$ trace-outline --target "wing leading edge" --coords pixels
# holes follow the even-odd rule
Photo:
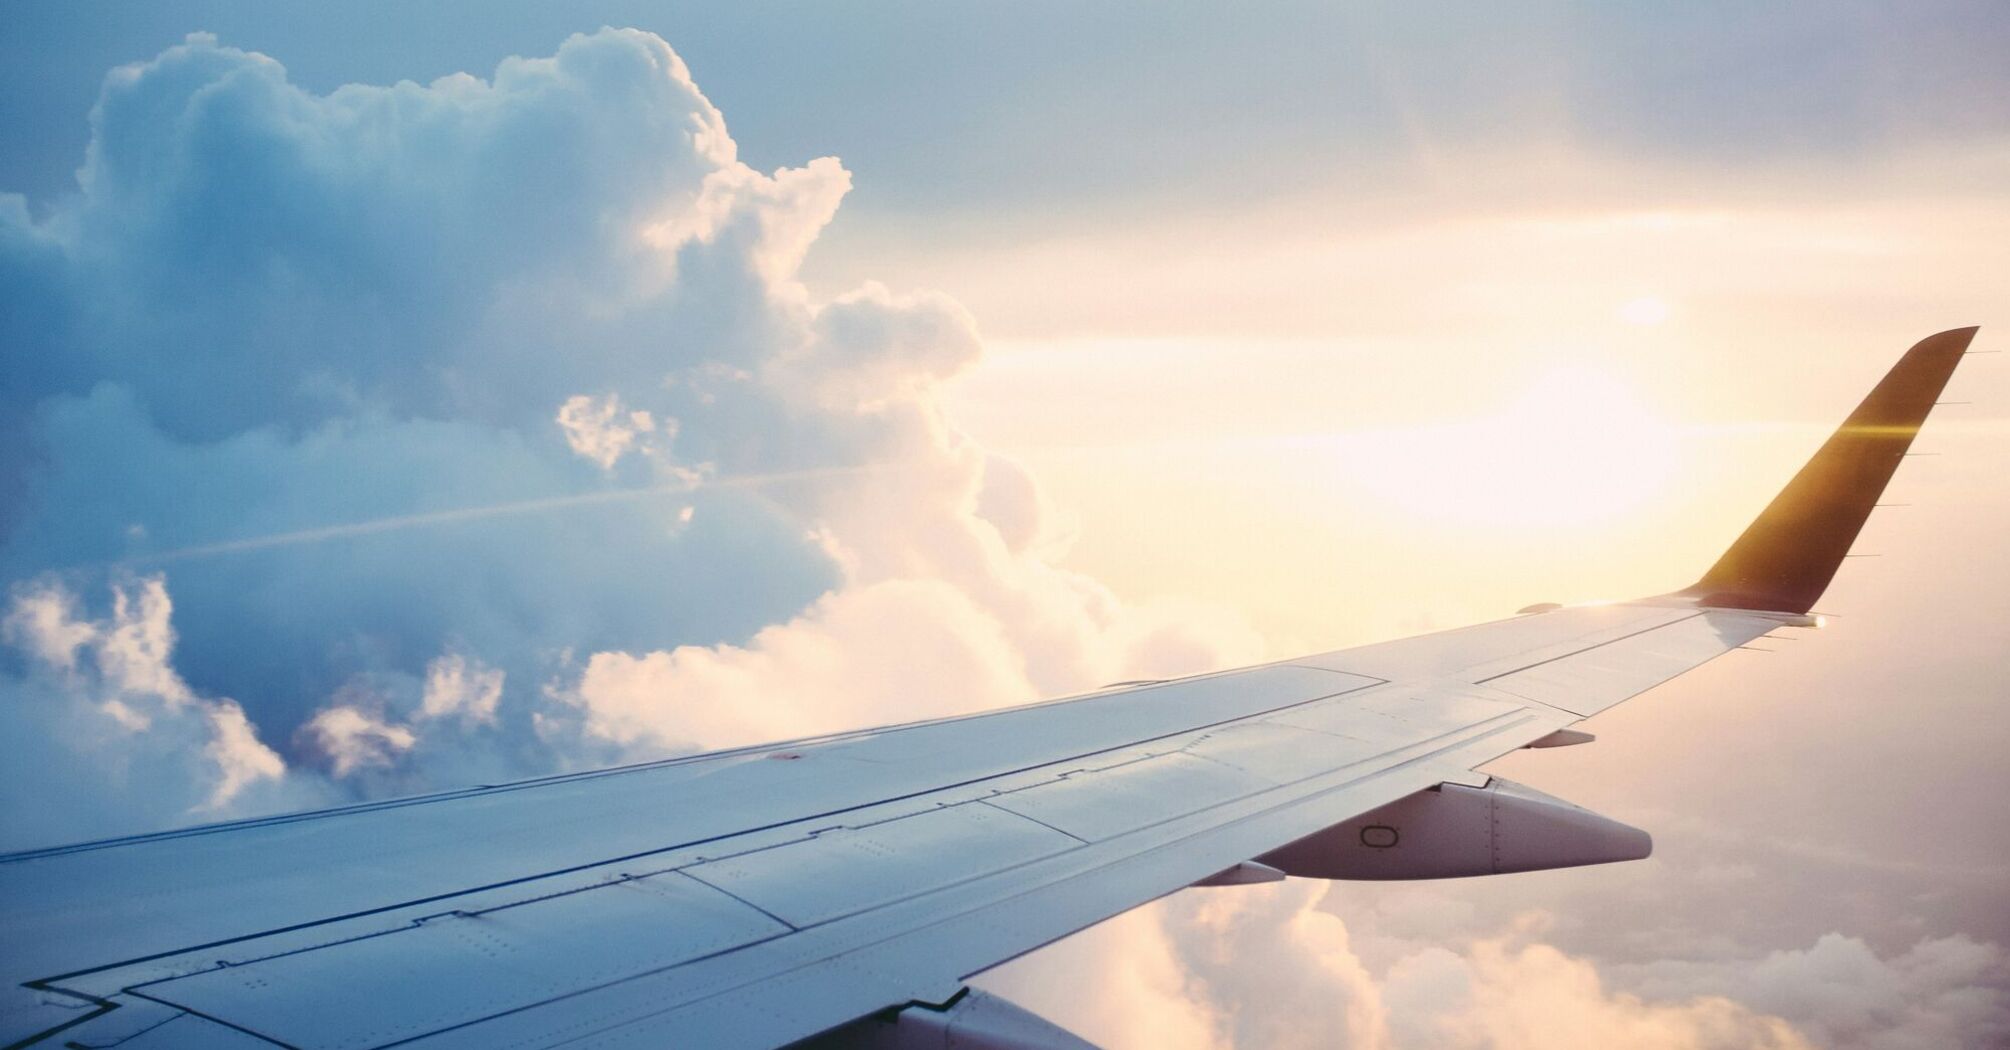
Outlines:
[[[1917,344],[1701,581],[1680,593],[1635,602],[1558,609],[1469,628],[1021,708],[566,777],[0,857],[0,1044],[123,1046],[467,1047],[772,1046],[816,1036],[831,1047],[1059,1045],[1053,1027],[962,986],[966,977],[1181,887],[1278,877],[1428,877],[1594,863],[1645,855],[1645,834],[1474,770],[1514,749],[1588,740],[1566,727],[1782,626],[1802,626],[1975,332],[1973,328],[1941,333]]]

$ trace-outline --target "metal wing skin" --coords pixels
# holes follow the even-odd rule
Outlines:
[[[963,992],[966,977],[1185,886],[1284,877],[1411,878],[1523,870],[1644,857],[1646,834],[1474,771],[1514,749],[1584,741],[1571,725],[1782,626],[1813,626],[1809,613],[1974,334],[1972,327],[1934,335],[1914,346],[1821,451],[1695,586],[1627,604],[1556,608],[1448,632],[981,714],[510,784],[0,856],[0,1047],[769,1047],[815,1038],[833,1046],[1063,1046],[1065,1033]]]

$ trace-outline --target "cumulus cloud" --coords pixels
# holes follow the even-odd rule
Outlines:
[[[1478,942],[1463,957],[1441,950],[1410,960],[1389,975],[1386,991],[1392,1014],[1402,1017],[1403,1045],[1482,1048],[1604,1047],[1621,1046],[1675,1050],[1754,1048],[1810,1050],[1814,1045],[1786,1021],[1720,995],[1653,1000],[1612,988],[1590,961],[1571,957],[1551,946],[1491,939]]]
[[[431,661],[427,667],[419,715],[427,719],[454,717],[473,723],[489,723],[494,721],[505,681],[505,671],[487,666],[458,652],[449,652]]]
[[[650,413],[642,410],[624,411],[617,394],[597,400],[586,395],[574,395],[559,406],[556,421],[563,431],[569,446],[574,452],[606,469],[611,467],[636,444],[638,439],[655,431],[656,425]]]
[[[288,767],[260,738],[256,727],[236,700],[197,694],[173,668],[172,604],[160,577],[121,579],[109,587],[110,608],[94,616],[63,583],[45,578],[16,586],[0,623],[0,635],[15,657],[13,669],[0,669],[0,731],[11,752],[0,770],[8,807],[0,847],[83,839],[95,834],[143,830],[313,799],[313,785],[282,782]]]
[[[639,655],[617,652],[593,654],[569,699],[580,708],[585,733],[630,748],[660,749],[725,747],[870,725],[875,718],[944,716],[1016,702],[1032,694],[1019,656],[996,621],[955,588],[933,580],[896,580],[847,589],[825,597],[798,619],[760,631],[746,646],[688,647]]]
[[[367,767],[388,767],[400,753],[411,750],[418,738],[409,727],[388,722],[382,715],[353,704],[337,704],[320,710],[301,728],[300,734],[310,746],[326,757],[335,776],[345,777]]]
[[[1217,1050],[1228,1045],[1223,1038],[1225,1023],[1214,1000],[1196,993],[1194,977],[1167,927],[1164,905],[1150,905],[1110,920],[1024,958],[979,976],[974,982],[1044,1014],[1098,1046],[1116,1050],[1131,1048],[1162,1050]]]
[[[174,593],[174,634],[161,615],[89,635],[41,605],[24,612],[19,636],[53,674],[88,648],[98,679],[142,692],[238,697],[266,752],[355,795],[507,778],[680,749],[957,711],[1255,656],[1261,641],[1233,616],[1127,606],[1092,579],[1056,567],[1044,500],[1024,471],[970,442],[944,413],[937,390],[982,354],[973,319],[948,296],[871,284],[818,302],[795,273],[851,184],[834,158],[764,173],[742,164],[724,121],[665,42],[647,33],[610,30],[566,40],[550,58],[509,58],[490,75],[312,93],[292,84],[280,62],[201,35],[106,77],[74,195],[43,203],[0,201],[0,336],[24,351],[0,381],[7,483],[23,496],[0,504],[0,581],[57,574],[76,585],[151,566],[160,603]]]
[[[1369,936],[1387,939],[1432,930],[1378,967],[1358,952],[1359,933],[1330,910],[1329,899],[1355,887],[1294,881],[1285,884],[1188,891],[985,975],[981,982],[1114,1048],[1178,1045],[1217,1048],[1349,1047],[1496,1050],[1625,1046],[1660,1050],[1854,1048],[1886,1050],[1999,1045],[2010,1035],[2010,1003],[2003,994],[2001,950],[1959,936],[1931,941],[1882,957],[1857,939],[1832,934],[1803,949],[1608,968],[1549,944],[1553,917],[1532,911],[1497,929],[1474,930],[1469,917],[1414,915],[1385,919]],[[1182,1034],[1168,1043],[1164,1027]]]
[[[1662,960],[1627,968],[1629,979],[1658,994],[1697,994],[1733,997],[1758,1009],[1795,1019],[1816,1045],[1833,1047],[1910,1048],[2001,1045],[2010,1038],[2010,963],[1999,946],[1976,941],[1960,934],[1925,939],[1898,953],[1883,957],[1861,938],[1830,932],[1807,947],[1772,951],[1752,958],[1729,961]]]

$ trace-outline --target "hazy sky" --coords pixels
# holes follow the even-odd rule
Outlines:
[[[580,5],[67,5],[12,10],[0,45],[0,565],[0,804],[5,848],[323,801],[402,792],[997,703],[1477,621],[1529,604],[1656,594],[1690,582],[1909,343],[1936,330],[1981,323],[1977,350],[2000,350],[2010,245],[2010,22],[1995,5],[1552,5],[1496,11],[1437,5]],[[1015,964],[994,980],[1016,998],[1115,1046],[2010,1046],[2010,715],[2010,355],[1967,360],[1907,467],[1826,599],[1831,629],[1726,658],[1595,721],[1596,745],[1513,756],[1496,771],[1654,831],[1657,857],[1626,866],[1443,883],[1192,891]]]

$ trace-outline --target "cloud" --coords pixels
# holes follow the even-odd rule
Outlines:
[[[1110,920],[977,977],[975,983],[1041,1013],[1098,1046],[1116,1050],[1151,1048],[1158,1050],[1216,1050],[1227,1045],[1222,1038],[1224,1022],[1214,1001],[1195,993],[1192,974],[1168,931],[1163,905],[1149,905]]]
[[[494,722],[506,675],[502,670],[487,667],[457,652],[442,655],[428,663],[419,716],[428,719],[457,717],[472,723]]]
[[[1245,894],[1185,894],[1170,903],[1167,926],[1201,993],[1227,1021],[1227,1046],[1248,1047],[1372,1046],[1386,1041],[1387,1016],[1373,979],[1350,948],[1347,931],[1337,918],[1313,908],[1324,887],[1302,883]],[[1296,1005],[1292,1011],[1265,1011],[1256,1004],[1271,998]],[[1260,955],[1269,959],[1264,966],[1247,967],[1247,960]]]
[[[1734,997],[1759,1009],[1796,1019],[1817,1045],[1836,1047],[1909,1048],[1998,1045],[2010,1037],[2010,994],[2003,989],[2010,976],[2010,964],[1999,945],[1978,942],[1962,934],[1925,939],[1892,956],[1882,956],[1860,938],[1833,932],[1822,935],[1810,947],[1772,951],[1757,957],[1726,962],[1659,961],[1628,969],[1631,980],[1660,994],[1700,994]]]
[[[12,653],[14,668],[0,662],[0,737],[7,741],[8,760],[0,765],[6,812],[0,849],[145,830],[290,805],[306,805],[321,796],[316,783],[288,778],[286,762],[259,738],[258,728],[235,700],[196,693],[171,666],[175,645],[171,603],[160,577],[122,579],[109,587],[110,608],[96,616],[63,584],[47,578],[16,585],[0,620],[0,638]]]
[[[1549,945],[1483,939],[1461,957],[1442,951],[1408,960],[1389,975],[1388,996],[1404,1020],[1405,1045],[1516,1048],[1625,1046],[1677,1050],[1712,1048],[1774,1048],[1778,1050],[1810,1050],[1814,1045],[1786,1021],[1720,995],[1653,1000],[1612,988],[1590,961],[1569,956]]]
[[[1433,908],[1362,924],[1371,939],[1422,934],[1383,964],[1371,965],[1358,950],[1362,933],[1328,908],[1359,885],[1293,881],[1265,886],[1187,891],[984,975],[980,982],[1113,1048],[1162,1046],[1166,1027],[1182,1032],[1178,1045],[1263,1050],[1290,1046],[1494,1050],[1626,1046],[1654,1050],[1856,1048],[1915,1048],[1998,1045],[2010,1032],[2010,998],[2003,993],[2001,949],[1957,936],[1928,941],[1895,955],[1881,956],[1856,939],[1830,933],[1805,949],[1605,967],[1548,943],[1555,919],[1542,912],[1524,913],[1497,930],[1475,929],[1470,914],[1437,915]]]
[[[208,809],[220,809],[243,794],[246,788],[259,781],[277,779],[285,773],[284,761],[258,738],[257,730],[239,705],[231,701],[217,701],[208,705],[205,713],[212,735],[203,753],[217,768],[216,782],[207,804]]]
[[[327,759],[335,777],[347,777],[364,767],[389,767],[399,754],[412,750],[418,738],[409,727],[388,722],[381,715],[352,704],[337,704],[319,710],[301,729],[299,735]]]
[[[950,715],[1021,701],[1033,693],[1018,655],[997,622],[959,590],[935,580],[895,580],[846,589],[823,598],[800,618],[762,630],[744,647],[688,647],[639,655],[610,651],[592,655],[571,698],[581,711],[584,733],[622,746],[655,749],[718,748],[854,728],[888,718],[914,719]]]
[[[869,283],[819,302],[796,272],[851,184],[833,158],[763,173],[744,165],[723,120],[667,45],[649,33],[611,30],[567,39],[550,58],[509,58],[488,77],[303,91],[277,61],[201,35],[106,77],[75,194],[40,204],[0,203],[0,294],[0,326],[26,366],[0,378],[1,470],[22,498],[0,503],[0,580],[52,579],[76,593],[139,570],[172,616],[142,617],[99,638],[36,605],[18,633],[48,668],[89,647],[98,678],[132,689],[241,698],[241,732],[318,789],[358,796],[526,776],[674,750],[958,711],[1252,657],[1262,642],[1233,616],[1124,604],[1096,581],[1053,565],[1059,535],[1030,476],[966,438],[943,411],[938,390],[982,355],[973,319],[947,296]],[[242,761],[233,783],[280,776]]]
[[[618,395],[610,395],[597,401],[586,395],[575,395],[560,405],[556,418],[569,446],[574,452],[606,469],[611,467],[643,437],[656,431],[656,426],[651,413],[641,410],[623,411]]]

